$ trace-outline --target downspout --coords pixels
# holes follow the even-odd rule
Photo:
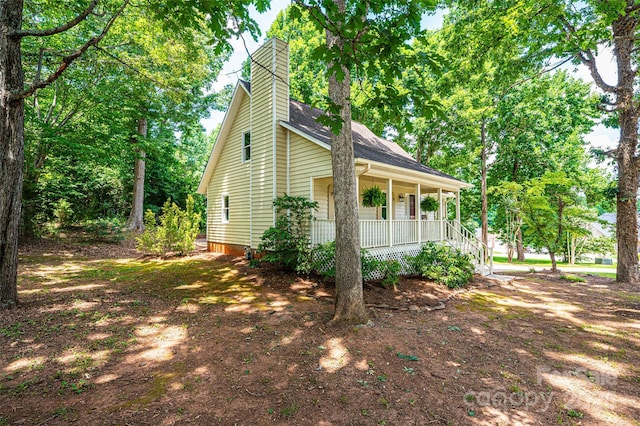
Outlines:
[[[372,166],[371,167],[371,163],[366,163],[366,165],[365,170],[360,173],[356,174],[356,195],[359,200],[359,178],[366,173],[371,170]]]
[[[356,177],[359,177],[364,174],[371,170],[371,163],[366,163],[366,167],[365,170],[360,173],[356,174]]]
[[[290,132],[287,128],[286,133],[287,138],[286,141],[286,190],[288,195],[290,195]]]

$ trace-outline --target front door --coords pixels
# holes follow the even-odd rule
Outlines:
[[[411,220],[417,219],[416,218],[416,199],[415,194],[409,194],[409,215]]]

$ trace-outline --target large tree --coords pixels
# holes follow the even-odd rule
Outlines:
[[[33,9],[24,10],[23,0],[5,0],[0,3],[0,156],[0,250],[0,308],[11,307],[17,305],[17,265],[18,239],[23,179],[24,147],[24,99],[57,81],[68,68],[88,51],[98,46],[127,6],[130,1],[92,0],[78,10],[69,10],[57,1],[46,1],[41,4],[28,3]],[[178,31],[182,27],[197,28],[205,26],[211,30],[217,54],[224,49],[227,39],[248,29],[255,35],[258,27],[248,16],[248,5],[255,3],[260,12],[268,6],[268,0],[241,0],[230,3],[218,0],[197,0],[186,2],[179,0],[159,1],[151,0],[144,5],[149,8],[149,13],[166,27]],[[73,37],[64,45],[66,53],[48,75],[37,75],[25,86],[22,56],[23,41],[33,38],[42,39],[45,46],[48,38],[64,38],[72,32],[85,35],[82,43],[74,44],[77,38]],[[52,20],[43,18],[52,10],[59,12]],[[23,29],[23,17],[29,18],[25,22],[29,28]]]
[[[523,57],[534,63],[548,63],[559,58],[570,59],[587,67],[594,82],[603,94],[601,108],[614,116],[619,125],[620,136],[616,149],[610,153],[617,161],[617,232],[618,248],[617,281],[637,283],[640,277],[638,269],[637,210],[638,168],[638,119],[640,115],[640,104],[634,92],[637,86],[638,61],[637,46],[640,3],[634,0],[622,0],[613,2],[594,0],[579,2],[564,0],[513,0],[498,2],[467,0],[449,2],[459,16],[474,14],[476,28],[482,28],[496,22],[508,23],[510,38],[525,48]],[[598,53],[603,48],[612,50],[617,76],[616,81],[608,81],[603,72],[602,64],[596,61]]]
[[[591,93],[589,85],[580,80],[572,79],[564,70],[551,75],[546,74],[513,87],[497,105],[494,118],[490,123],[487,130],[492,140],[496,141],[495,157],[488,171],[488,190],[504,181],[519,183],[538,177],[549,171],[562,171],[579,183],[588,168],[587,143],[583,137],[591,130],[600,114],[597,108],[598,98]],[[493,228],[508,242],[509,250],[517,249],[518,260],[522,260],[524,250],[521,218],[518,209],[511,209],[503,203],[497,211],[494,204]]]
[[[69,19],[61,20],[59,25],[48,28],[37,28],[23,29],[23,0],[7,0],[0,3],[0,149],[2,157],[0,161],[0,307],[9,307],[17,305],[17,253],[23,177],[24,149],[24,99],[39,89],[47,86],[56,81],[69,66],[90,48],[99,44],[111,27],[116,18],[122,13],[127,1],[114,11],[103,11],[106,20],[101,30],[62,59],[57,69],[45,77],[39,76],[25,88],[21,51],[22,40],[28,37],[51,37],[72,29],[90,17],[99,17],[99,14],[92,14],[99,0],[94,0],[82,11]]]
[[[332,130],[332,165],[333,169],[336,225],[336,304],[334,320],[363,321],[366,317],[363,297],[358,212],[358,205],[351,125],[351,70],[357,66],[365,72],[376,76],[381,84],[372,87],[372,100],[379,99],[408,64],[402,53],[409,47],[406,42],[419,33],[422,15],[427,8],[434,6],[430,0],[412,1],[380,0],[364,2],[340,0],[297,0],[296,4],[308,11],[312,21],[326,33],[326,44],[315,51],[327,66],[329,104],[324,121]]]

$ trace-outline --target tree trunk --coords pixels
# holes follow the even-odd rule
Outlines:
[[[422,163],[423,152],[425,145],[425,140],[426,139],[419,135],[417,136],[416,155],[416,161],[420,163]]]
[[[557,264],[555,254],[556,253],[548,248],[551,262],[552,266],[551,267],[551,272],[557,272]]]
[[[481,125],[481,235],[482,243],[488,246],[488,211],[487,188],[487,162],[486,129],[486,119],[483,118]]]
[[[0,308],[9,308],[17,305],[17,266],[19,226],[20,222],[24,156],[24,99],[10,100],[10,95],[23,90],[23,74],[21,62],[21,51],[20,38],[7,35],[21,29],[22,12],[23,4],[22,0],[4,0],[0,4],[0,157]]]
[[[132,207],[130,215],[127,222],[127,228],[130,230],[134,230],[139,231],[144,229],[144,192],[145,170],[145,160],[146,154],[139,146],[137,149],[137,155],[134,168],[134,181]],[[147,137],[147,118],[139,118],[137,125],[137,134],[143,138]]]
[[[634,88],[635,72],[631,63],[634,48],[635,32],[637,21],[635,17],[627,16],[618,19],[612,23],[614,46],[614,54],[616,58],[618,75],[617,104],[622,106],[619,115],[620,137],[617,154],[618,178],[617,211],[616,230],[618,246],[617,282],[637,283],[639,279],[638,270],[638,225],[637,214],[638,166],[636,155],[638,139],[638,118],[637,105],[634,101]]]
[[[525,260],[525,252],[523,242],[523,237],[521,228],[519,228],[516,232],[516,242],[517,256],[517,260],[520,261],[524,262]]]
[[[329,96],[332,102],[340,107],[340,117],[342,124],[339,135],[331,134],[331,151],[334,191],[336,234],[335,265],[336,269],[336,296],[334,321],[341,321],[366,322],[366,313],[363,296],[358,209],[358,203],[351,124],[350,81],[349,69],[343,66],[344,77],[340,82],[331,70],[331,64],[328,64],[329,74]],[[326,30],[327,47],[343,50],[343,41],[337,36]],[[345,11],[345,0],[334,0],[341,13]]]

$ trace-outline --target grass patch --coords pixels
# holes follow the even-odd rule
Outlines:
[[[582,277],[576,275],[566,274],[561,274],[560,277],[560,279],[572,282],[578,282],[582,283],[586,282],[586,279]]]
[[[617,278],[617,274],[613,272],[591,272],[588,274],[592,275],[607,278],[615,279]]]
[[[21,280],[39,276],[42,272],[46,272],[47,282],[29,282],[30,288],[53,284],[64,287],[83,286],[88,282],[103,286],[123,283],[128,291],[170,300],[191,300],[203,304],[248,304],[261,303],[257,299],[258,285],[240,274],[233,266],[222,265],[215,269],[210,261],[190,258],[180,259],[155,259],[149,260],[141,259],[113,259],[84,262],[66,259],[48,258],[46,268],[35,268],[21,274]],[[0,330],[4,334],[16,334],[21,330],[8,328]],[[34,259],[24,256],[25,262],[31,264]],[[107,319],[97,314],[95,321]],[[71,311],[66,314],[75,315],[80,313]]]
[[[542,268],[551,268],[551,261],[546,259],[537,259],[539,258],[527,259],[524,261],[513,260],[512,262],[508,262],[508,258],[505,256],[494,256],[493,258],[494,264],[513,265],[523,265]],[[580,263],[570,264],[566,262],[558,261],[556,266],[565,268],[580,267],[610,269],[616,267],[616,262],[612,265],[606,265],[591,263]]]
[[[467,309],[474,311],[496,314],[489,317],[496,320],[503,319],[509,320],[528,318],[532,313],[528,310],[521,307],[507,306],[504,302],[502,297],[493,293],[479,292],[473,292],[460,296],[464,303],[460,303],[455,306],[458,310],[463,311]]]
[[[634,294],[620,291],[619,293],[618,291],[619,296],[632,302],[636,303],[640,303],[640,294]]]

